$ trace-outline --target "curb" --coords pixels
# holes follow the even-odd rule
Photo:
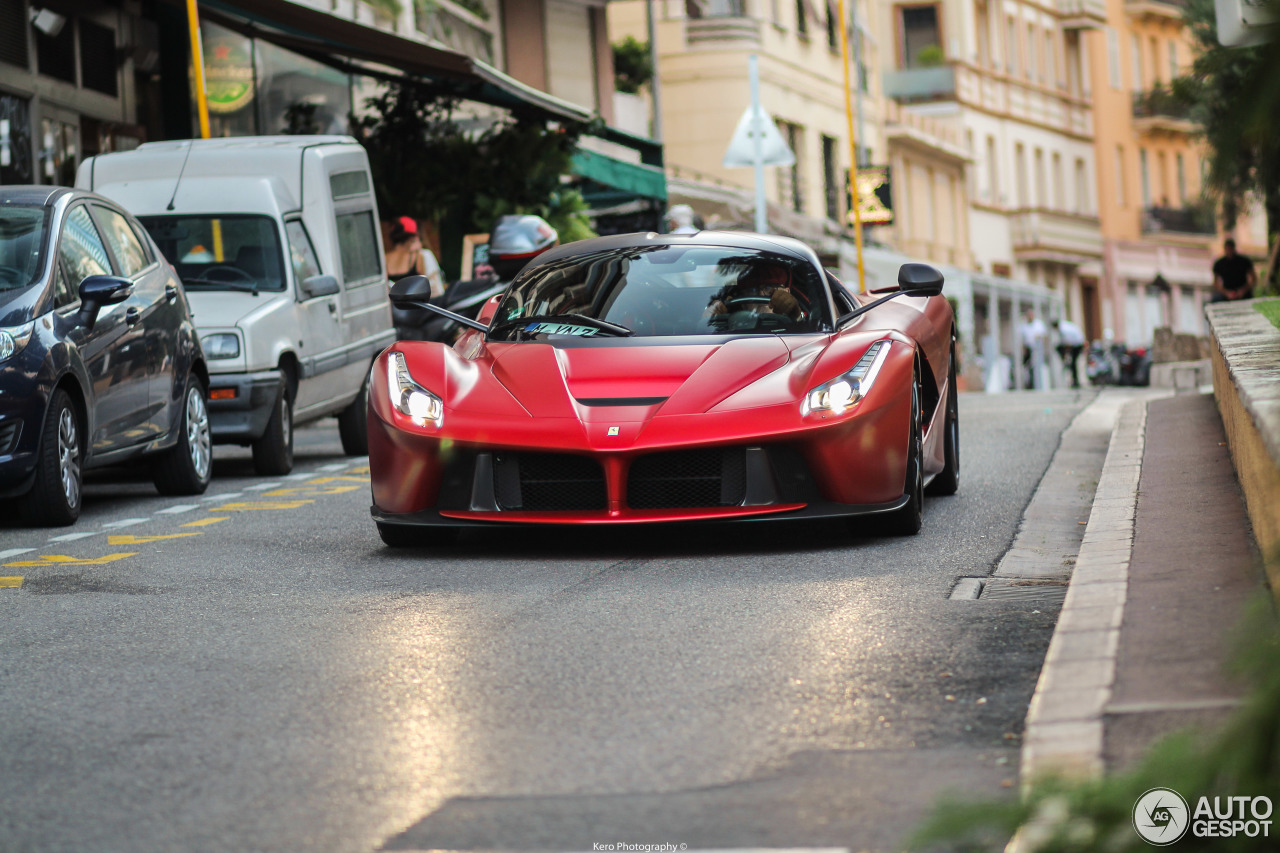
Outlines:
[[[1114,682],[1120,630],[1127,594],[1128,570],[1134,534],[1134,523],[1145,438],[1146,406],[1150,396],[1125,403],[1116,421],[1068,591],[1028,711],[1024,733],[1020,773],[1024,788],[1034,779],[1050,774],[1096,777],[1103,773],[1103,716]]]

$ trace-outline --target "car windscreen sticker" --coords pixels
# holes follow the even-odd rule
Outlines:
[[[546,322],[536,322],[524,327],[525,333],[533,334],[588,336],[594,336],[599,330],[594,327]]]

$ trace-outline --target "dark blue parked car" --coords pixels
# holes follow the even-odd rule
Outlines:
[[[139,223],[113,202],[92,193],[55,187],[0,186],[0,498],[21,498],[13,503],[28,522],[55,525],[73,524],[80,512],[82,470],[146,457],[156,485],[163,494],[196,494],[205,491],[211,475],[211,445],[206,402],[208,381],[204,358],[180,281]]]

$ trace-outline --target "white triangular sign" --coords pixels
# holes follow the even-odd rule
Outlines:
[[[771,117],[760,107],[758,113],[763,133],[761,144],[762,165],[767,166],[781,165],[786,166],[793,165],[796,161],[795,156],[778,130]],[[723,167],[751,167],[755,165],[752,133],[752,108],[748,106],[738,124],[723,160]]]

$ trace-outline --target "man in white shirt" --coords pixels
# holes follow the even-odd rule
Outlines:
[[[1033,308],[1028,307],[1024,313],[1024,321],[1019,330],[1023,349],[1022,362],[1026,379],[1023,387],[1032,388],[1036,387],[1035,376],[1034,355],[1038,345],[1043,356],[1043,348],[1047,332],[1045,325],[1037,316]]]
[[[699,231],[695,223],[695,213],[691,206],[684,204],[677,204],[670,208],[665,219],[670,234],[695,234]]]
[[[1072,388],[1079,388],[1080,384],[1077,371],[1078,360],[1084,348],[1085,340],[1083,333],[1079,326],[1065,319],[1053,320],[1053,326],[1058,334],[1058,341],[1057,350],[1065,365],[1070,377]]]

